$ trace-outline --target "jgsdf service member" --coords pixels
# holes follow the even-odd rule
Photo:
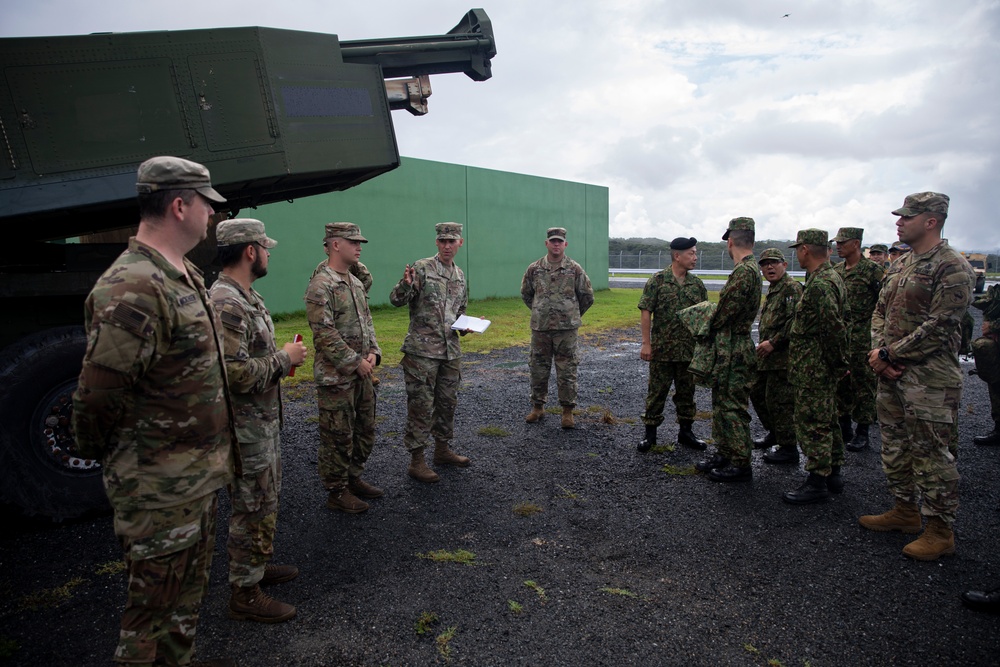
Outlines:
[[[457,319],[466,312],[467,290],[464,273],[454,262],[455,255],[463,245],[462,224],[444,221],[435,226],[438,253],[433,257],[422,259],[405,267],[403,276],[390,293],[390,302],[397,307],[409,305],[409,329],[401,349],[404,355],[401,363],[407,392],[407,422],[404,443],[411,455],[407,475],[421,482],[438,482],[440,476],[426,465],[424,451],[433,436],[435,444],[433,463],[468,467],[470,458],[454,453],[449,446],[454,434],[454,416],[461,377],[461,349],[458,331],[451,328]]]
[[[786,272],[787,263],[781,250],[769,247],[762,254],[758,263],[769,285],[759,322],[759,343],[756,347],[758,362],[757,373],[750,396],[761,423],[768,432],[763,440],[754,442],[755,447],[772,447],[763,457],[764,462],[772,464],[798,463],[799,459],[793,415],[795,395],[788,377],[790,335],[796,308],[804,288]]]
[[[522,301],[531,309],[531,343],[530,368],[532,409],[525,419],[530,424],[543,419],[551,367],[555,363],[559,402],[562,408],[562,428],[574,428],[573,410],[576,404],[578,355],[577,350],[578,329],[582,322],[581,318],[594,302],[593,290],[588,276],[579,264],[565,255],[565,249],[568,245],[565,228],[555,227],[547,229],[545,243],[547,255],[529,265],[522,279],[521,290]]]
[[[664,421],[663,411],[672,383],[675,387],[673,400],[679,429],[677,443],[703,451],[707,444],[695,436],[692,427],[696,415],[695,380],[688,370],[695,346],[694,338],[677,316],[678,311],[709,299],[703,280],[689,272],[697,266],[698,257],[695,238],[679,237],[670,242],[671,256],[670,267],[655,274],[648,279],[638,304],[641,314],[642,341],[639,358],[650,363],[647,396],[642,420],[645,427],[645,437],[638,445],[637,450],[644,453],[657,444],[657,427]]]
[[[97,282],[84,304],[88,343],[74,403],[73,427],[81,452],[101,461],[106,492],[114,511],[114,529],[123,546],[128,575],[128,593],[114,660],[124,663],[186,665],[191,661],[200,606],[207,587],[214,548],[217,493],[233,476],[232,430],[220,325],[197,267],[183,256],[205,238],[214,204],[226,202],[212,187],[206,167],[177,157],[154,157],[138,166],[137,184],[140,221],[136,237]]]
[[[783,500],[792,504],[809,504],[828,500],[829,492],[840,493],[843,489],[841,470],[844,460],[843,442],[838,433],[836,395],[838,384],[848,372],[848,336],[843,317],[846,289],[842,280],[829,261],[829,244],[827,232],[818,228],[798,231],[795,245],[798,262],[807,272],[804,290],[796,308],[790,336],[789,359],[789,380],[795,391],[794,418],[796,436],[807,458],[806,469],[809,474],[805,482],[798,489],[784,493]]]
[[[994,423],[994,429],[987,434],[974,436],[975,445],[990,446],[1000,445],[1000,286],[995,285],[990,287],[986,294],[975,299],[972,305],[983,311],[982,336],[972,342],[976,371],[978,375],[988,386],[991,409],[991,416]]]
[[[381,351],[377,341],[365,289],[362,282],[350,272],[350,267],[359,261],[362,245],[367,242],[356,225],[348,222],[326,223],[323,244],[329,260],[314,272],[304,297],[316,355],[314,369],[320,418],[320,438],[318,464],[321,481],[329,493],[326,505],[331,509],[348,513],[362,513],[370,507],[362,498],[373,499],[383,496],[383,491],[360,478],[375,443],[375,412],[376,402],[372,371],[381,362]]]
[[[947,217],[949,198],[941,193],[923,192],[906,196],[903,207],[893,211],[900,241],[909,244],[911,252],[892,264],[872,321],[873,348],[868,362],[879,377],[877,407],[882,436],[882,463],[890,490],[895,498],[895,507],[880,515],[860,516],[861,525],[872,530],[917,533],[922,527],[921,513],[929,518],[921,537],[905,546],[902,553],[918,560],[934,560],[955,551],[952,527],[957,514],[959,476],[953,451],[957,444],[957,419],[963,378],[958,358],[961,322],[972,299],[974,275],[969,263],[942,239],[942,229]],[[916,504],[923,497],[922,511]]]
[[[273,623],[291,619],[296,613],[294,606],[276,601],[261,591],[260,587],[289,581],[298,575],[298,567],[271,564],[282,475],[280,440],[282,413],[280,383],[292,367],[302,365],[307,353],[303,344],[290,342],[278,350],[272,320],[261,295],[252,288],[253,282],[267,275],[270,251],[278,243],[266,236],[264,224],[256,219],[233,219],[221,222],[216,229],[219,262],[223,269],[209,293],[223,326],[225,362],[234,414],[236,444],[242,464],[242,474],[236,475],[229,488],[232,508],[227,548],[229,557],[229,581],[232,588],[229,610],[231,618]]]
[[[833,240],[837,245],[837,253],[844,261],[835,265],[834,269],[841,277],[847,290],[844,311],[844,318],[848,333],[848,358],[850,370],[849,376],[841,381],[837,394],[837,404],[841,436],[847,449],[851,451],[859,451],[870,446],[869,426],[876,420],[875,406],[876,378],[867,363],[867,355],[871,348],[871,319],[881,288],[885,273],[882,266],[863,256],[861,249],[863,229],[850,227],[839,228],[837,236]],[[852,430],[852,421],[857,424],[856,430]]]
[[[869,250],[869,259],[885,270],[889,266],[888,255],[888,247],[884,244],[873,244]]]
[[[714,456],[696,464],[696,469],[707,473],[710,480],[718,482],[739,482],[752,480],[750,460],[752,445],[749,427],[749,394],[756,370],[756,353],[750,332],[761,303],[762,278],[753,253],[755,226],[753,218],[739,217],[731,220],[722,238],[727,241],[728,251],[734,263],[734,268],[720,293],[718,304],[710,323],[710,336],[715,339],[716,361],[713,370],[713,436],[718,448]]]

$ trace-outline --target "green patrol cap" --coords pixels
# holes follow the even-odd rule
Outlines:
[[[835,242],[841,242],[856,239],[860,241],[863,237],[863,228],[843,227],[838,230],[837,236],[832,239]]]
[[[870,247],[869,252],[875,252],[888,253],[888,247],[884,244],[875,244]]]
[[[194,190],[212,202],[221,204],[226,202],[225,198],[212,188],[209,171],[205,166],[182,158],[167,156],[159,156],[147,160],[140,165],[137,172],[137,194],[144,195],[159,191],[189,189]]]
[[[463,224],[452,222],[443,222],[435,225],[436,234],[437,240],[458,240],[462,238],[462,234]]]
[[[950,199],[947,195],[933,192],[922,192],[906,196],[902,207],[893,211],[891,215],[897,215],[903,217],[912,217],[926,212],[931,213],[938,213],[947,215]]]
[[[358,225],[348,222],[332,222],[325,225],[325,238],[343,238],[350,241],[358,241],[364,243],[368,242],[366,238],[361,235]]]
[[[566,242],[567,229],[559,227],[554,227],[547,230],[546,235],[547,240],[557,239]]]
[[[266,236],[264,225],[261,221],[254,219],[232,219],[220,222],[216,229],[217,242],[220,247],[250,243],[256,243],[269,249],[278,245],[276,241]]]
[[[753,219],[749,217],[737,217],[730,220],[728,228],[724,235],[722,236],[722,240],[728,240],[731,231],[740,230],[755,231],[755,223]]]
[[[808,245],[829,246],[828,234],[825,230],[810,228],[811,229],[799,230],[797,234],[796,242],[788,246],[794,248],[804,244]]]
[[[781,250],[773,247],[765,249],[762,253],[758,263],[762,264],[767,261],[787,262]]]

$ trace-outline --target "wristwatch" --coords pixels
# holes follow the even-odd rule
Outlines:
[[[885,362],[889,362],[890,360],[888,348],[883,347],[878,350],[878,358]]]

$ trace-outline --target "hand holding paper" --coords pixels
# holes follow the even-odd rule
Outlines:
[[[481,318],[462,315],[455,322],[451,327],[452,330],[463,331],[470,331],[478,333],[482,333],[486,331],[490,325],[491,321]]]

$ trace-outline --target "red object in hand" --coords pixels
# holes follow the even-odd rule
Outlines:
[[[302,334],[294,334],[292,343],[302,342]],[[288,374],[288,377],[294,377],[296,368],[295,366],[292,366]]]

